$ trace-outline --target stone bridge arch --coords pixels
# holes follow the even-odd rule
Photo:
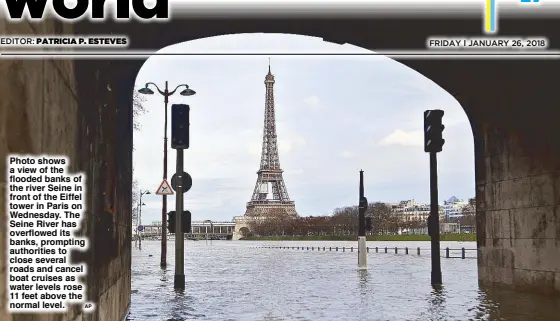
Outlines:
[[[560,223],[558,206],[560,202],[560,180],[557,173],[560,168],[560,143],[556,137],[560,137],[555,80],[560,70],[559,60],[495,60],[407,59],[400,62],[430,79],[452,95],[464,109],[471,124],[474,139],[477,212],[477,232],[479,279],[482,283],[548,293],[560,292],[560,263],[554,254],[559,252]],[[101,25],[81,24],[75,29],[80,33],[103,33],[108,32],[128,34],[131,40],[132,49],[158,49],[181,42],[220,35],[244,33],[283,33],[322,37],[325,41],[381,50],[424,49],[427,36],[441,34],[443,30],[446,35],[480,35],[481,20],[407,19],[276,19],[272,20],[226,19],[189,19],[177,20],[167,24],[107,24]],[[526,36],[547,35],[553,44],[560,41],[560,22],[552,20],[513,20],[501,19],[500,26],[502,33]],[[95,68],[91,62],[77,62],[76,76],[91,74],[92,69],[80,68],[79,63],[109,73],[109,65],[113,64],[113,72],[124,78],[117,89],[123,103],[130,97],[134,78],[142,63],[138,60],[117,63],[105,61]]]
[[[400,62],[430,79],[452,95],[464,109],[471,124],[475,145],[475,169],[476,183],[479,279],[483,283],[541,292],[560,292],[560,262],[553,253],[559,253],[560,221],[558,214],[560,201],[560,142],[552,137],[560,137],[558,122],[560,111],[557,104],[555,80],[560,71],[560,60],[459,60],[407,59]],[[175,20],[166,24],[78,24],[75,29],[76,33],[120,33],[129,35],[132,49],[158,49],[185,41],[221,35],[244,33],[283,33],[322,37],[325,41],[381,50],[424,49],[427,36],[441,34],[443,29],[446,35],[480,35],[481,20],[409,19],[294,19],[254,20],[240,19],[195,19]],[[129,111],[131,93],[136,75],[142,64],[143,60],[107,61],[80,61],[76,62],[76,74],[79,96],[81,84],[89,84],[92,74],[108,75],[105,82],[112,83],[123,105],[118,107]],[[553,44],[560,41],[560,22],[552,20],[512,20],[502,19],[499,24],[503,34],[526,35],[547,35]],[[539,221],[547,222],[545,229]]]
[[[560,201],[560,135],[557,80],[560,69],[560,60],[407,60],[401,62],[432,80],[456,98],[463,107],[472,125],[475,147],[479,279],[481,283],[548,293],[560,293],[560,217],[558,213]],[[88,215],[82,232],[92,240],[90,251],[81,258],[90,263],[88,278],[88,296],[95,301],[100,299],[97,311],[83,318],[89,320],[121,319],[122,307],[127,305],[130,286],[132,143],[132,92],[136,76],[144,61],[123,59],[101,60],[48,60],[23,62],[23,81],[28,86],[21,98],[36,102],[33,106],[23,104],[31,123],[42,124],[34,128],[22,126],[18,131],[6,132],[7,125],[24,113],[0,113],[0,157],[12,152],[31,153],[65,153],[72,159],[72,168],[88,173]],[[221,19],[213,18],[176,19],[168,23],[90,23],[85,21],[63,26],[58,22],[8,24],[0,20],[0,34],[51,34],[55,33],[98,34],[128,34],[132,49],[158,49],[181,42],[213,36],[238,33],[287,33],[320,37],[329,42],[344,43],[377,50],[424,49],[426,37],[433,35],[480,35],[482,19],[450,19],[338,18],[332,14],[328,19],[299,17],[258,19],[240,18]],[[537,19],[516,20],[500,19],[501,34],[527,36],[546,35],[553,45],[560,43],[560,19]],[[4,102],[12,103],[18,93],[10,90],[8,82],[1,82],[0,89],[2,112],[8,109]],[[2,60],[1,77],[8,80],[6,72],[14,61]],[[0,224],[0,247],[5,252],[5,224]],[[12,320],[3,311],[0,306],[0,319]],[[4,203],[5,186],[1,184],[0,199]],[[0,207],[0,218],[6,220],[5,207]],[[6,183],[5,171],[0,171],[0,182]],[[101,215],[99,220],[88,219],[93,213]],[[113,293],[118,302],[106,299]],[[116,251],[104,251],[110,244]],[[18,136],[8,142],[6,135]],[[104,184],[109,178],[115,186]],[[5,280],[4,272],[0,272],[0,280]],[[76,309],[68,315],[79,314]]]

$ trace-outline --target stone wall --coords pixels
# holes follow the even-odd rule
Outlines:
[[[553,80],[556,76],[558,64],[544,61],[522,62],[518,61],[508,69],[508,63],[500,62],[503,67],[495,67],[492,77],[485,76],[487,82],[482,84],[489,92],[479,89],[480,97],[469,101],[480,106],[476,113],[470,114],[479,118],[473,125],[475,135],[477,222],[478,244],[479,250],[478,263],[479,279],[482,284],[506,287],[518,290],[551,294],[560,292],[560,146],[557,142],[560,132],[558,125],[560,111],[555,104],[557,92]],[[514,67],[517,77],[504,79],[503,75]]]
[[[560,292],[560,146],[552,137],[559,137],[560,131],[557,123],[560,118],[560,114],[554,103],[554,91],[540,87],[535,93],[530,101],[518,101],[516,105],[510,105],[512,114],[524,106],[532,106],[523,110],[524,118],[504,117],[501,121],[494,118],[494,124],[483,129],[480,142],[477,146],[477,206],[479,258],[479,278],[482,284],[507,286],[518,290],[551,294]],[[546,79],[546,70],[534,71]]]
[[[125,103],[119,110],[116,96],[110,89],[114,76],[107,71],[106,62],[91,62],[75,63],[69,60],[0,60],[0,122],[0,321],[10,321],[121,320],[127,312],[130,300],[130,242],[132,116],[129,105]],[[66,154],[71,160],[70,171],[85,171],[87,188],[86,200],[87,210],[80,232],[90,238],[90,249],[86,252],[75,252],[73,260],[88,262],[88,275],[86,280],[88,299],[98,304],[96,313],[82,315],[80,307],[74,307],[64,314],[8,314],[6,310],[6,225],[5,198],[6,194],[5,157],[11,153],[48,154]],[[13,24],[0,19],[0,34],[49,34],[72,33],[71,26],[51,21],[34,24],[27,23]],[[75,74],[87,74],[87,79],[82,79],[78,87]]]

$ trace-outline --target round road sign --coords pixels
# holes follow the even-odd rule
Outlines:
[[[143,230],[143,226],[141,225],[140,225],[137,227],[138,231],[142,231]]]
[[[185,193],[191,189],[192,185],[192,178],[188,173],[184,172],[183,173],[181,177],[182,179],[182,187],[183,193]],[[177,191],[178,179],[177,173],[172,176],[171,183],[171,185],[174,190]]]

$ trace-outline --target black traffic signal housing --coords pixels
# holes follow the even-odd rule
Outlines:
[[[183,211],[183,217],[181,222],[182,228],[182,232],[185,233],[190,233],[191,231],[191,212],[187,210],[188,211]],[[168,216],[167,225],[169,233],[175,233],[176,231],[176,211],[172,211],[168,213]]]
[[[445,127],[442,123],[442,118],[444,114],[444,110],[426,110],[424,113],[424,148],[425,152],[441,152],[445,141],[442,137],[442,133]]]
[[[182,225],[182,229],[183,233],[190,233],[191,231],[191,212],[187,210],[185,211],[183,211]]]
[[[366,227],[366,231],[372,231],[373,229],[372,218],[368,216],[368,217],[365,218],[366,222],[365,220]]]
[[[167,224],[168,232],[171,233],[175,233],[176,229],[176,212],[174,211],[170,211],[172,212],[167,213],[168,217]]]
[[[366,197],[364,196],[360,198],[359,203],[359,209],[365,212],[368,208],[368,202]]]
[[[190,109],[189,105],[183,104],[173,104],[171,108],[171,147],[174,149],[189,149],[189,133],[190,121],[189,117]]]

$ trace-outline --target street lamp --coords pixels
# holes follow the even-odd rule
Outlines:
[[[213,222],[210,220],[204,220],[203,223],[210,223],[210,230],[213,235],[214,230],[213,232]],[[206,245],[208,242],[208,232],[206,229]]]
[[[142,202],[142,196],[145,195],[152,194],[148,191],[141,191],[141,189],[139,195],[138,214],[138,224],[137,228],[136,228],[138,232],[138,226],[142,225],[141,216],[141,212],[142,206],[145,206],[146,204]],[[139,246],[141,249],[141,234],[142,233],[138,233],[139,242]]]
[[[139,94],[151,95],[155,92],[148,87],[152,84],[156,89],[164,98],[165,115],[164,128],[164,156],[163,161],[164,165],[163,170],[163,179],[167,180],[167,122],[168,98],[176,92],[179,88],[185,86],[184,90],[180,92],[180,95],[185,96],[191,96],[196,94],[195,90],[190,89],[188,85],[184,84],[179,85],[173,90],[169,92],[168,83],[166,80],[165,85],[165,90],[161,91],[155,83],[151,82],[146,83],[144,88],[138,90]],[[167,215],[167,195],[162,195],[162,229],[161,252],[161,267],[166,267],[166,261],[167,225],[166,217]]]

